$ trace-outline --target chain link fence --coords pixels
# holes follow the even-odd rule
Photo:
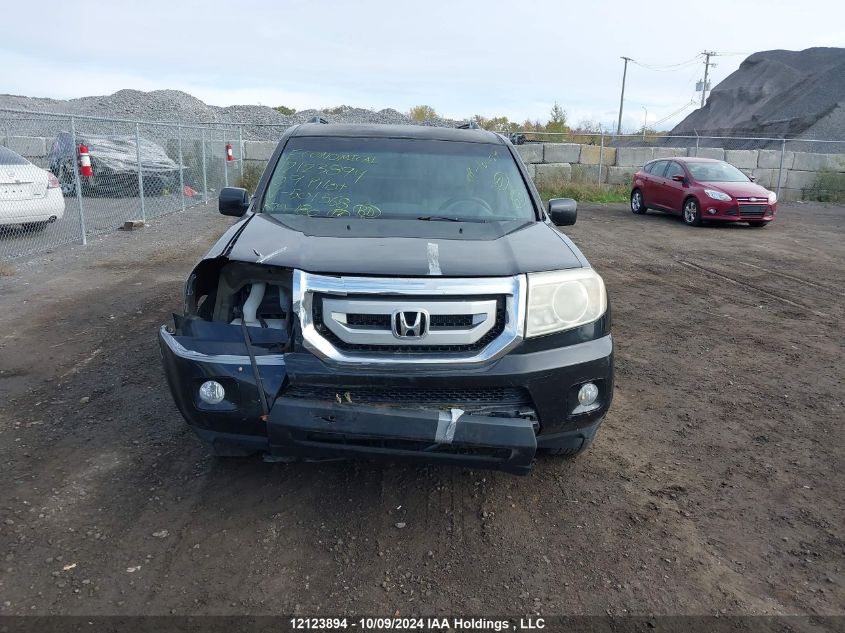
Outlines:
[[[67,243],[85,243],[92,236],[116,230],[129,222],[145,222],[214,199],[222,187],[239,184],[245,174],[251,183],[263,169],[286,126],[271,124],[243,124],[150,122],[0,109],[0,261],[46,251]],[[734,164],[761,185],[777,192],[781,200],[809,199],[827,201],[845,201],[845,141],[740,137],[711,135],[677,136],[657,134],[612,135],[601,131],[555,133],[527,130],[500,130],[513,141],[537,183],[543,174],[606,186],[627,187],[635,170],[651,159],[680,155],[722,159]],[[91,171],[81,169],[80,145],[87,149]],[[231,146],[233,160],[227,160],[227,149]]]
[[[214,199],[222,187],[237,184],[244,170],[242,129],[237,126],[164,123],[0,110],[0,260],[12,259],[75,242],[85,244],[90,237],[122,228],[128,223],[145,222]],[[232,149],[232,160],[227,160],[227,147]],[[83,160],[81,149],[87,150],[88,161]],[[90,172],[82,168],[90,160]]]

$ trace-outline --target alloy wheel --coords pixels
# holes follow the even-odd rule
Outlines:
[[[698,212],[697,203],[693,200],[688,200],[684,206],[684,219],[687,224],[696,224],[698,221]]]

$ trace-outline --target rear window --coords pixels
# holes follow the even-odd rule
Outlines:
[[[0,165],[25,165],[30,163],[28,161],[13,151],[5,147],[0,147]]]
[[[656,176],[662,177],[666,167],[668,161],[660,160],[662,161],[657,161],[653,163],[651,168],[648,172]]]
[[[446,141],[422,139],[329,137],[294,137],[288,141],[270,180],[264,200],[263,211],[273,214],[291,214],[322,218],[405,219],[427,218],[485,222],[536,219],[532,200],[515,161],[507,147],[501,144]]]

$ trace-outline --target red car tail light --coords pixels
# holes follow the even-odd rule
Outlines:
[[[59,181],[56,176],[51,173],[48,176],[48,181],[47,188],[49,189],[61,187]]]

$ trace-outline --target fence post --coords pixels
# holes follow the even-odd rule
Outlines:
[[[179,189],[181,204],[181,209],[184,213],[185,209],[184,180],[184,172],[182,146],[182,137],[181,124],[177,122],[178,145],[179,167]]]
[[[698,157],[699,149],[699,136],[696,129],[695,133],[696,135],[696,142],[695,153],[695,157]]]
[[[140,143],[140,132],[139,123],[136,121],[135,129],[136,151],[138,170],[138,182],[141,217],[142,222],[146,223],[145,199],[142,166]]]
[[[239,125],[238,129],[239,147],[239,162],[240,176],[242,180],[244,173],[244,151],[243,142],[242,125]]]
[[[5,125],[6,139],[6,140],[5,144],[7,148],[10,148],[10,128],[8,118]]]
[[[226,143],[225,134],[225,130],[223,135],[224,153],[224,158],[223,162],[224,168],[224,186],[227,187],[229,186],[228,179],[228,153],[225,147]]]
[[[84,213],[81,191],[81,185],[78,160],[78,148],[75,125],[75,121],[72,116],[70,119],[74,161],[73,167],[74,171],[76,194],[79,211],[79,218],[83,246],[87,244],[87,234]]]
[[[602,177],[601,175],[603,163],[604,141],[604,137],[603,130],[601,130],[600,145],[600,151],[598,173],[598,178],[597,182],[600,187],[601,181]]]
[[[782,178],[783,166],[785,150],[786,142],[785,137],[782,141],[781,155],[780,157],[779,172],[777,186],[776,191],[776,195],[779,199]]]
[[[207,169],[206,160],[206,147],[205,130],[204,126],[201,130],[202,154],[203,185],[203,191],[204,203],[207,204],[208,202]]]

